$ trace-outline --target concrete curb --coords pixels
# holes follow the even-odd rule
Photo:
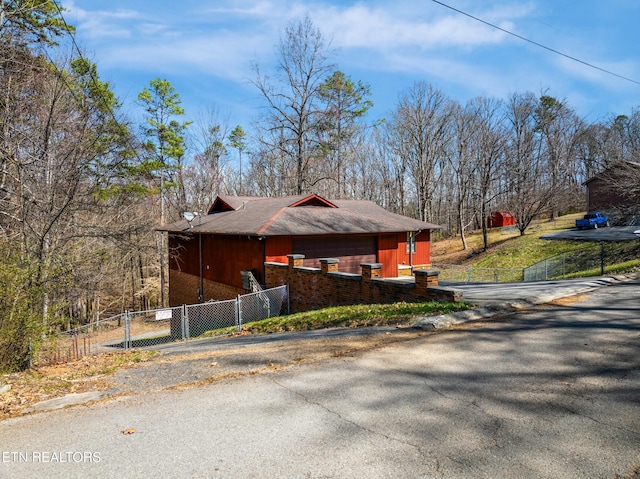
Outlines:
[[[445,329],[454,325],[472,321],[476,321],[490,318],[494,316],[549,303],[555,300],[589,292],[604,286],[608,286],[618,283],[633,280],[640,279],[640,273],[625,274],[594,278],[593,282],[587,286],[579,287],[554,294],[539,296],[533,296],[524,300],[496,304],[480,307],[475,309],[437,316],[428,316],[421,319],[411,327],[415,329],[426,330]]]
[[[42,401],[31,406],[23,411],[25,414],[33,412],[51,411],[64,408],[70,406],[87,403],[88,402],[100,400],[112,395],[107,391],[91,391],[93,392],[79,393],[72,393],[58,398]]]

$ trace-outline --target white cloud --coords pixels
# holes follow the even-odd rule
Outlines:
[[[335,41],[336,46],[347,48],[357,48],[362,47],[381,50],[389,50],[402,47],[412,47],[423,49],[451,46],[469,47],[503,43],[507,34],[468,17],[428,3],[420,8],[406,10],[393,3],[388,3],[383,6],[373,7],[360,3],[347,8],[329,7],[315,10],[314,16],[323,32],[327,32]],[[484,14],[478,16],[488,18],[502,28],[509,30],[515,29],[514,20],[527,15],[533,10],[529,4],[515,8],[511,7],[500,9],[495,8]]]
[[[76,27],[79,36],[86,39],[92,40],[120,38],[127,38],[128,39],[132,37],[132,31],[127,25],[133,20],[140,18],[140,14],[133,10],[129,9],[103,10],[89,11],[76,6],[72,1],[65,5],[66,10],[64,14],[67,21]]]
[[[334,0],[184,0],[179,4],[165,0],[143,2],[139,0],[73,0],[67,7],[66,19],[78,28],[77,41],[95,54],[100,69],[124,79],[129,74],[148,77],[180,75],[181,79],[204,85],[213,85],[219,79],[242,85],[252,76],[251,61],[258,61],[267,73],[274,69],[274,48],[287,25],[308,15],[337,52],[338,66],[349,74],[357,71],[358,80],[375,83],[376,75],[398,78],[406,85],[414,81],[431,81],[446,93],[452,90],[471,95],[490,95],[504,98],[512,91],[536,91],[548,87],[573,96],[572,88],[589,87],[614,95],[616,89],[626,92],[636,86],[543,50],[482,23],[430,1],[402,0],[369,0],[341,2]],[[611,44],[589,31],[582,32],[579,19],[569,15],[559,18],[560,8],[550,0],[494,0],[482,2],[475,0],[451,0],[451,4],[481,19],[579,58],[592,56],[595,64],[634,79],[639,73],[633,50],[637,42],[626,42],[627,55],[612,55]],[[571,21],[572,29],[565,30],[561,20]],[[627,58],[626,63],[615,59]]]

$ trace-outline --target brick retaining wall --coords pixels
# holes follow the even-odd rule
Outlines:
[[[382,304],[402,301],[411,302],[436,301],[462,301],[462,291],[438,286],[438,272],[434,270],[414,270],[415,283],[401,282],[380,278],[382,264],[378,263],[362,264],[362,275],[338,272],[338,259],[328,258],[320,260],[321,268],[311,268],[302,266],[305,255],[288,255],[288,264],[269,262],[265,263],[265,287],[270,288],[289,283],[289,291],[291,312],[296,312],[322,308],[322,307],[357,304]]]

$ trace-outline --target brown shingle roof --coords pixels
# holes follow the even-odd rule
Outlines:
[[[209,211],[219,211],[195,218],[190,225],[185,219],[158,229],[162,231],[179,232],[189,230],[194,233],[261,236],[287,236],[383,233],[390,233],[437,229],[439,226],[388,212],[373,202],[361,200],[326,200],[316,195],[300,195],[274,198],[219,196]]]

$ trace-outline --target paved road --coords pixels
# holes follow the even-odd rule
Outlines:
[[[549,281],[510,283],[472,283],[468,284],[440,282],[442,286],[455,288],[463,291],[463,299],[473,304],[482,305],[516,303],[522,302],[532,304],[543,304],[558,298],[589,292],[602,287],[610,285],[633,278],[637,278],[638,274],[632,275],[608,276]]]
[[[220,382],[197,388],[166,391],[0,422],[0,479],[44,477],[283,478],[377,478],[381,477],[466,478],[612,478],[629,474],[640,460],[640,280],[599,288],[584,301],[564,306],[546,306],[519,312],[505,319],[470,324],[350,357],[341,357],[276,372]]]

